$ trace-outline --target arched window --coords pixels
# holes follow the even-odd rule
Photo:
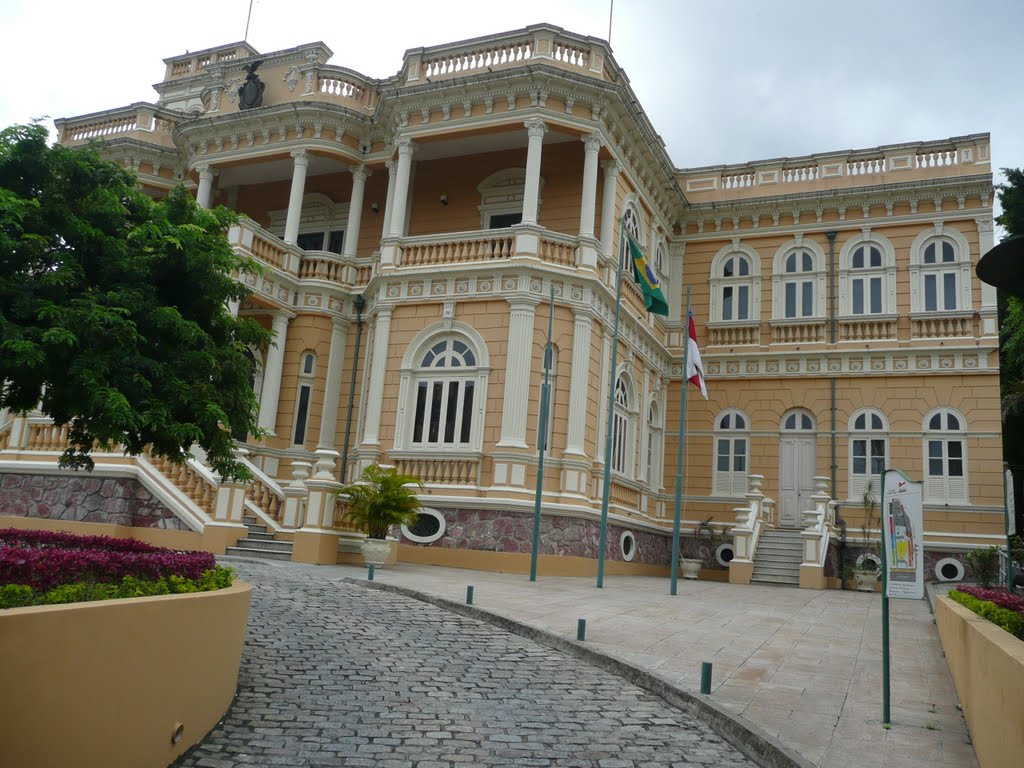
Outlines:
[[[799,237],[780,247],[776,253],[773,266],[772,317],[777,320],[800,321],[825,317],[826,276],[824,253],[818,245],[807,238]]]
[[[394,450],[422,452],[464,454],[471,452],[475,455],[482,449],[484,413],[489,366],[487,347],[479,333],[469,325],[458,321],[448,320],[435,323],[421,330],[408,346],[402,358],[397,413],[395,425]]]
[[[740,496],[747,491],[747,481],[749,446],[749,419],[742,411],[731,409],[723,412],[715,419],[715,461],[713,473],[713,493],[728,496]]]
[[[853,236],[844,243],[839,253],[839,313],[845,317],[866,317],[896,314],[896,276],[895,249],[888,239],[880,235],[865,232]]]
[[[622,475],[628,476],[632,474],[633,457],[630,448],[632,446],[633,422],[635,407],[629,380],[626,375],[620,375],[616,382],[614,398],[614,407],[612,425],[612,471]]]
[[[795,250],[787,255],[784,261],[784,271],[782,283],[784,307],[783,316],[787,318],[812,317],[815,311],[815,284],[814,277],[815,267],[813,255],[808,250]]]
[[[316,354],[306,351],[300,356],[299,375],[299,383],[297,395],[297,403],[293,436],[293,443],[301,446],[305,443],[311,399],[315,373]]]
[[[782,431],[787,432],[808,432],[814,430],[814,419],[810,414],[800,409],[797,409],[784,416],[782,423]]]
[[[639,245],[643,244],[641,236],[641,225],[638,213],[632,205],[627,205],[622,216],[624,229],[633,239]],[[624,272],[631,268],[632,262],[628,247],[623,237],[622,248],[622,252],[620,256],[622,260],[622,268]]]
[[[966,424],[962,416],[951,408],[939,408],[928,414],[924,420],[925,442],[925,481],[924,496],[926,502],[946,503],[967,501],[967,475],[965,438]]]
[[[663,477],[662,459],[663,455],[663,431],[658,403],[653,400],[649,405],[647,417],[647,432],[645,466],[645,476],[650,488],[655,489],[662,487]]]
[[[664,274],[665,270],[665,248],[664,243],[659,242],[656,248],[655,255],[655,268],[659,275]]]
[[[471,441],[476,390],[475,369],[477,365],[475,354],[465,341],[456,337],[449,337],[434,342],[420,359],[415,391],[415,401],[411,444],[416,447],[446,446],[451,447],[468,447]]]
[[[554,415],[556,411],[556,397],[557,385],[556,378],[558,362],[558,348],[552,343],[550,347],[546,347],[544,353],[549,358],[542,361],[542,369],[537,373],[540,382],[543,387],[543,366],[546,362],[549,369],[548,380],[549,389],[548,396],[547,428],[545,432],[545,450],[550,451],[552,446]],[[538,400],[538,434],[540,426],[539,422],[541,415],[540,400]]]
[[[880,489],[878,480],[882,471],[885,467],[887,452],[887,425],[884,415],[873,409],[863,409],[856,412],[850,420],[850,463],[848,489],[848,498],[855,503],[861,502],[870,483],[877,498]]]
[[[753,315],[752,308],[753,287],[752,282],[753,272],[750,257],[740,253],[727,255],[715,276],[717,280],[716,289],[719,313],[715,319],[726,321],[736,320],[741,321],[750,320]]]
[[[917,237],[911,247],[911,312],[954,312],[967,311],[972,308],[971,291],[971,267],[968,243],[960,232],[940,224],[932,230],[923,233]]]

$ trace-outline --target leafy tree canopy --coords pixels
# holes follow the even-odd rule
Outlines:
[[[241,299],[249,292],[230,275],[258,270],[258,264],[235,254],[224,236],[235,215],[226,209],[201,210],[181,185],[160,202],[145,195],[132,174],[91,150],[47,145],[47,130],[41,125],[11,126],[0,133],[0,406],[22,413],[37,407],[59,424],[69,424],[69,447],[61,457],[61,466],[92,469],[92,448],[120,445],[132,456],[148,450],[176,462],[185,461],[192,445],[202,446],[212,467],[226,478],[246,478],[245,468],[233,458],[232,430],[258,433],[250,347],[265,348],[270,334],[253,321],[233,317],[226,302]]]
[[[1000,292],[1000,339],[1002,406],[1004,425],[1004,458],[1012,465],[1024,464],[1024,440],[1019,436],[1024,435],[1024,301],[1016,297]],[[996,186],[1003,213],[996,220],[1011,236],[1024,234],[1024,170],[1003,168],[1006,183]]]

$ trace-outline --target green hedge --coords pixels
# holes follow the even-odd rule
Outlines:
[[[953,600],[1019,638],[1024,639],[1024,617],[1013,611],[998,606],[993,602],[981,600],[975,597],[956,590],[952,590],[947,594]]]
[[[174,575],[158,579],[144,579],[132,576],[124,576],[119,582],[101,583],[87,581],[61,585],[45,591],[37,590],[23,584],[9,584],[0,586],[0,609],[94,601],[101,600],[213,591],[231,586],[234,574],[233,569],[217,566],[194,579]]]

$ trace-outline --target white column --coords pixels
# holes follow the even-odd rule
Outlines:
[[[613,159],[601,163],[604,175],[604,182],[602,202],[601,241],[601,248],[605,257],[611,257],[614,245],[614,223],[617,194],[617,182],[619,171],[619,163]]]
[[[388,351],[392,310],[392,306],[381,306],[376,311],[376,315],[370,375],[366,393],[366,413],[363,438],[363,444],[379,445],[380,417],[385,375],[388,365]]]
[[[576,310],[574,318],[573,345],[571,371],[566,454],[585,456],[585,439],[588,409],[587,397],[591,378],[590,372],[591,354],[592,316],[587,310]]]
[[[284,242],[291,244],[296,243],[300,223],[303,194],[309,161],[309,154],[304,150],[297,150],[290,152],[293,159],[293,171],[285,229]]]
[[[392,211],[397,165],[393,160],[387,160],[386,165],[388,172],[388,182],[385,203],[385,207],[384,218],[381,237],[386,237],[390,231],[390,224],[392,216]]]
[[[356,256],[360,228],[365,186],[365,182],[369,174],[367,168],[363,165],[359,165],[352,168],[353,181],[346,229],[344,240],[343,255],[352,257]]]
[[[397,167],[393,194],[388,206],[386,215],[389,224],[388,237],[400,237],[404,235],[405,215],[409,191],[412,158],[415,150],[415,146],[411,139],[401,139],[397,143],[399,157]]]
[[[528,132],[528,148],[522,218],[522,223],[536,225],[537,221],[539,198],[541,161],[543,138],[548,129],[543,120],[539,118],[528,119],[524,124]]]
[[[325,393],[320,425],[318,448],[334,449],[336,428],[346,343],[349,322],[342,318],[334,318],[333,322],[325,386]]]
[[[592,133],[582,139],[585,146],[585,156],[579,233],[581,237],[594,237],[598,158],[603,141],[599,134]]]
[[[276,435],[275,431],[284,358],[287,335],[289,316],[281,311],[273,315],[272,323],[273,341],[267,352],[267,359],[264,373],[258,425],[272,435]]]
[[[610,331],[606,326],[603,331],[600,379],[600,392],[599,423],[595,461],[600,464],[604,464],[604,459],[607,424],[610,366],[612,340]]]
[[[197,204],[200,208],[207,209],[211,207],[212,187],[215,171],[210,165],[205,163],[196,166],[199,176],[199,184],[196,199]]]
[[[534,327],[536,299],[510,299],[510,316],[505,373],[505,384],[502,415],[501,437],[497,447],[508,447],[527,448],[526,438],[527,408],[530,392]]]
[[[997,288],[982,281],[981,286],[982,303],[981,307],[982,327],[982,335],[994,335],[998,333],[997,322]],[[994,229],[992,216],[984,216],[975,219],[979,235],[979,258],[985,255],[994,245]]]

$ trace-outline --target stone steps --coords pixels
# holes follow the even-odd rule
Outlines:
[[[267,530],[267,526],[261,523],[255,516],[245,515],[242,522],[248,530],[248,534],[237,542],[235,546],[227,547],[226,554],[272,560],[283,560],[290,561],[292,557],[293,542],[285,540],[277,540],[273,533]]]
[[[765,530],[761,535],[754,558],[754,566],[751,581],[756,583],[775,584],[789,586],[799,586],[800,566],[803,558],[801,532],[797,530],[776,530]]]

